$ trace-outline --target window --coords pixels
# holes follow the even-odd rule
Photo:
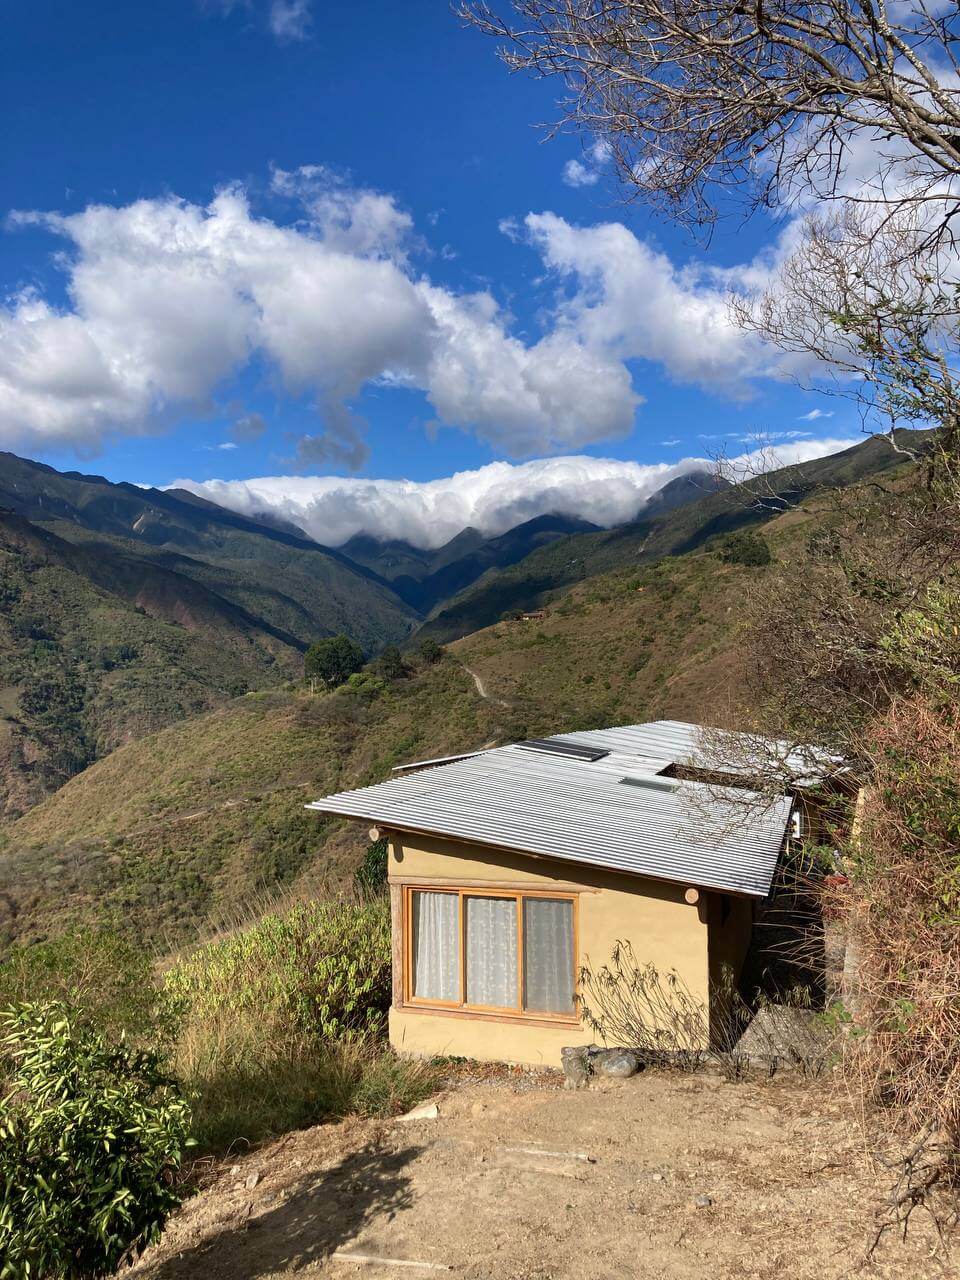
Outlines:
[[[406,888],[404,917],[405,939],[405,997],[409,1002],[439,1007],[471,1009],[510,1014],[569,1019],[575,1017],[576,899],[572,896],[440,888]]]

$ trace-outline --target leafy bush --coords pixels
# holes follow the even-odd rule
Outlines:
[[[307,650],[304,661],[305,674],[307,678],[317,677],[331,687],[344,683],[350,675],[360,670],[364,663],[364,655],[362,649],[345,635],[341,634],[336,636],[326,638],[315,643]]]
[[[7,1090],[0,1102],[0,1275],[5,1280],[80,1280],[107,1275],[157,1238],[168,1216],[181,1200],[174,1179],[188,1141],[189,1110],[175,1082],[161,1070],[158,1055],[130,1049],[123,1041],[111,1045],[102,1034],[75,1021],[61,1004],[20,1004],[0,1012],[0,1048]]]
[[[252,1010],[319,1041],[382,1032],[391,996],[391,952],[389,906],[383,899],[360,903],[302,903],[283,914],[268,914],[248,930],[205,946],[173,968],[165,980],[167,995],[181,1015],[202,1019],[220,1010]]]
[[[367,700],[372,700],[378,697],[387,687],[384,679],[370,672],[355,672],[349,676],[346,682],[340,686],[338,692],[353,694]]]
[[[772,558],[768,543],[759,533],[746,530],[733,533],[721,542],[719,549],[720,558],[725,562],[751,567],[758,567],[771,563]]]
[[[42,943],[18,945],[9,950],[0,965],[0,1007],[27,1001],[59,1001],[72,1011],[81,1013],[106,1035],[153,1036],[165,1029],[160,1025],[159,992],[150,953],[118,933],[105,929],[79,930]]]
[[[426,637],[421,643],[419,647],[419,653],[422,660],[428,664],[432,665],[440,661],[445,654],[445,650],[436,640],[431,637]]]
[[[391,644],[384,649],[377,661],[377,672],[383,679],[388,681],[400,679],[407,675],[407,670],[398,647]]]
[[[308,903],[265,917],[246,931],[203,947],[168,973],[165,986],[181,1020],[176,1049],[177,1068],[195,1092],[195,1135],[203,1150],[222,1150],[237,1141],[254,1142],[305,1125],[352,1113],[379,1114],[412,1105],[433,1088],[433,1077],[418,1064],[400,1062],[381,1044],[391,992],[391,950],[388,900],[382,897],[362,903]]]

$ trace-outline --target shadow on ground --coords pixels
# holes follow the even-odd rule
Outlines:
[[[194,1244],[187,1243],[179,1253],[143,1267],[143,1275],[150,1280],[251,1280],[278,1272],[294,1272],[322,1261],[337,1249],[349,1246],[372,1218],[388,1221],[412,1203],[411,1179],[406,1169],[423,1148],[409,1146],[399,1151],[385,1151],[374,1144],[348,1156],[327,1171],[311,1174],[287,1186],[283,1202],[256,1215],[255,1203],[252,1216],[221,1223]]]

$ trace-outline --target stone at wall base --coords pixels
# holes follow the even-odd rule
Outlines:
[[[561,1048],[561,1061],[565,1079],[565,1089],[575,1089],[584,1087],[588,1084],[591,1071],[588,1057],[590,1046],[573,1046]]]
[[[637,1074],[642,1065],[639,1055],[630,1050],[617,1048],[602,1048],[595,1045],[564,1047],[561,1051],[561,1060],[565,1078],[565,1088],[572,1089],[586,1087],[592,1075],[601,1075],[613,1078],[627,1078]]]
[[[618,1049],[606,1049],[597,1051],[590,1056],[590,1064],[595,1073],[614,1078],[628,1078],[636,1074],[640,1069],[640,1062],[636,1054],[628,1050]]]

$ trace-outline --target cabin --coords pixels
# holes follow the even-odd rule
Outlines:
[[[755,909],[770,893],[782,854],[811,811],[796,787],[781,794],[754,794],[741,778],[707,769],[699,726],[678,722],[660,722],[565,734],[402,767],[384,783],[325,797],[306,806],[314,811],[374,823],[373,837],[387,837],[394,962],[390,1038],[398,1052],[420,1056],[448,1055],[534,1065],[560,1065],[562,1047],[592,1043],[597,1037],[580,1013],[577,985],[582,965],[605,965],[618,941],[629,941],[639,961],[674,975],[706,1011],[721,975],[738,975],[750,942]],[[810,774],[803,785],[816,786],[823,777]]]

